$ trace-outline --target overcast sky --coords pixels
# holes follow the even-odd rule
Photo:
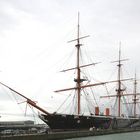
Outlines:
[[[89,55],[92,55],[94,62],[102,62],[98,76],[98,78],[104,73],[112,69],[108,68],[110,61],[118,59],[118,51],[119,43],[121,40],[122,48],[122,58],[129,58],[129,62],[125,62],[127,71],[129,76],[133,77],[136,68],[138,79],[140,76],[140,67],[139,63],[140,45],[140,0],[65,0],[0,0],[0,80],[20,92],[34,100],[38,101],[45,107],[49,109],[53,106],[52,100],[53,96],[52,92],[61,86],[62,86],[60,81],[64,79],[60,76],[55,77],[60,69],[60,68],[64,69],[67,67],[62,67],[64,61],[60,62],[69,54],[74,47],[73,44],[69,44],[66,42],[76,37],[77,17],[78,10],[80,13],[80,33],[83,35],[89,35],[91,36],[84,41],[84,47],[88,45]],[[7,90],[1,87],[1,102],[0,108],[3,110],[5,109],[9,100],[3,91]],[[100,80],[109,80],[107,79],[101,78]],[[102,69],[104,72],[101,71],[101,67]]]

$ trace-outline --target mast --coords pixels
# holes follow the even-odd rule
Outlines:
[[[118,89],[116,89],[117,93],[118,101],[118,115],[120,118],[121,106],[121,95],[124,90],[124,89],[121,88],[121,80],[120,82],[121,78],[121,65],[122,67],[121,60],[121,44],[120,42],[119,51],[119,55],[118,66],[117,64],[118,68]]]
[[[136,117],[136,104],[139,103],[140,103],[140,102],[138,102],[136,101],[140,99],[137,98],[137,95],[140,95],[140,93],[137,93],[137,87],[136,72],[135,74],[134,87],[134,92],[132,93],[127,94],[123,94],[123,91],[125,91],[125,89],[122,89],[121,85],[121,81],[125,81],[121,79],[121,66],[122,66],[121,62],[124,61],[129,60],[127,59],[121,59],[121,44],[120,42],[119,49],[119,60],[117,61],[112,61],[114,62],[118,62],[118,66],[117,64],[118,68],[118,88],[116,90],[117,94],[115,95],[104,96],[100,96],[100,98],[113,97],[117,97],[118,99],[118,115],[120,118],[121,114],[121,97],[124,96],[132,96],[134,97],[133,102],[129,103],[124,103],[127,104],[134,104],[134,117]],[[134,78],[130,78],[132,79],[127,79],[129,80],[133,80]]]
[[[62,70],[61,72],[65,72],[67,71],[76,69],[77,73],[76,78],[74,78],[74,82],[76,83],[76,87],[64,89],[58,90],[54,92],[59,92],[71,90],[75,90],[77,95],[77,114],[78,116],[81,112],[81,89],[86,87],[90,87],[92,85],[86,85],[84,86],[80,84],[84,81],[88,81],[85,79],[81,79],[81,68],[97,64],[99,63],[94,63],[83,65],[81,67],[80,62],[80,48],[82,44],[80,44],[80,40],[84,38],[89,37],[89,35],[80,37],[80,25],[79,23],[80,15],[78,11],[78,18],[77,33],[77,38],[73,40],[67,42],[70,42],[68,43],[75,41],[77,42],[75,46],[77,50],[76,59],[76,67],[67,69],[66,70]],[[102,83],[99,85],[103,84],[105,83]],[[97,85],[99,84],[98,82]]]
[[[80,49],[81,43],[80,45],[79,35],[79,31],[80,27],[79,22],[79,11],[78,14],[78,25],[77,38],[77,46],[76,44],[77,52],[77,78],[76,83],[77,91],[78,101],[77,100],[78,104],[77,102],[78,106],[77,110],[78,108],[77,113],[79,116],[81,108],[80,107],[80,103],[81,99],[80,98],[81,90],[80,86],[81,88],[81,78],[80,80],[81,76],[80,71],[80,66],[79,68],[80,64],[79,66],[80,60],[79,62]]]
[[[134,104],[134,117],[136,117],[136,106],[138,98],[137,100],[136,96],[137,90],[137,86],[136,73],[135,74],[134,87],[134,100],[133,98]]]
[[[90,36],[86,36],[80,37],[80,25],[79,23],[80,15],[78,11],[78,18],[77,33],[77,39],[75,39],[68,42],[78,41],[76,42],[78,43],[74,46],[77,48],[77,53],[76,58],[77,62],[76,67],[77,71],[77,75],[75,79],[74,78],[74,82],[76,82],[76,86],[75,90],[76,88],[77,100],[77,114],[78,116],[81,112],[81,83],[84,81],[86,81],[86,79],[81,79],[81,72],[80,68],[82,67],[91,66],[89,65],[94,65],[97,63],[94,63],[86,65],[80,66],[80,46],[83,44],[80,44],[80,39],[82,39]],[[72,69],[67,69],[70,70],[76,69],[74,68],[70,68]],[[67,70],[63,70],[66,71],[67,71]],[[65,89],[68,90],[70,89]]]
[[[124,90],[125,92],[125,89],[122,89],[121,84],[121,70],[122,66],[121,62],[124,61],[128,60],[126,59],[121,59],[121,41],[119,44],[119,60],[118,61],[114,61],[114,62],[118,62],[118,66],[117,64],[118,68],[118,88],[116,89],[117,95],[116,96],[118,100],[118,117],[122,116],[121,115],[121,97],[123,93]]]
[[[137,98],[137,95],[140,95],[140,93],[137,93],[137,82],[136,71],[135,74],[134,85],[134,89],[133,94],[130,95],[133,95],[134,98],[131,100],[133,101],[125,104],[133,104],[134,106],[133,105],[134,109],[133,112],[134,110],[133,114],[136,119],[137,115],[136,113],[137,111],[137,104],[140,103],[139,101],[138,103],[139,98]]]
[[[101,96],[101,98],[108,97],[117,97],[118,101],[118,117],[122,116],[121,115],[121,98],[122,96],[127,96],[127,94],[124,95],[123,92],[124,91],[126,90],[124,89],[122,89],[121,82],[122,81],[121,78],[121,73],[122,63],[120,62],[125,61],[129,59],[121,59],[121,41],[119,44],[119,60],[115,61],[113,61],[113,63],[116,62],[118,62],[118,66],[117,64],[118,68],[118,88],[116,90],[117,94],[115,95],[105,96]]]

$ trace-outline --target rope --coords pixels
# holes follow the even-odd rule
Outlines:
[[[71,95],[70,93],[68,96],[59,107],[56,111],[56,113],[59,109],[60,111],[60,109],[65,103]]]

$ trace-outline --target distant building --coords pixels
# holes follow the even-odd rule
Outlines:
[[[28,120],[26,121],[4,121],[0,122],[0,126],[4,126],[3,125],[5,126],[16,125],[34,125],[34,121]]]
[[[37,124],[34,124],[34,121],[28,120],[24,121],[4,121],[0,122],[0,134],[23,134],[28,133],[26,134],[31,133],[38,133],[43,131],[44,132],[45,132],[47,128],[46,125],[47,124],[39,124],[41,125]]]

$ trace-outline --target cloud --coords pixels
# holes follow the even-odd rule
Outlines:
[[[14,16],[13,17],[13,12],[14,12],[11,6],[7,3],[3,1],[0,1],[0,18],[1,16],[0,21],[0,32],[1,32],[6,29],[8,28],[9,29],[13,26],[15,26],[16,20]]]

